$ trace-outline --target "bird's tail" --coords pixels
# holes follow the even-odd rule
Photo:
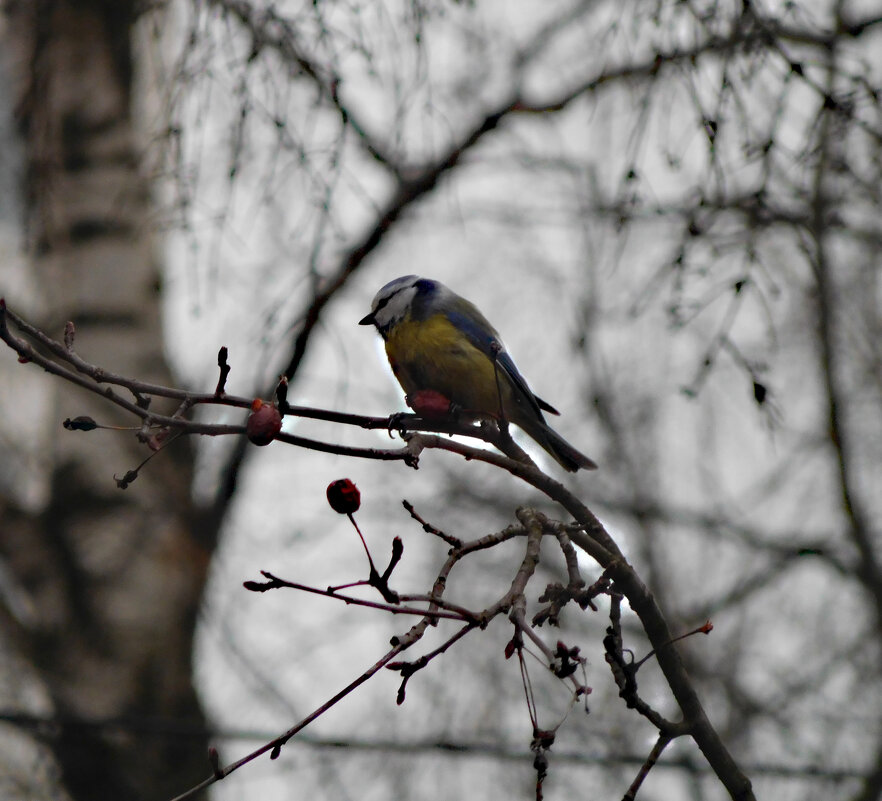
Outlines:
[[[581,468],[591,470],[597,469],[597,465],[594,461],[583,454],[571,445],[545,423],[537,420],[530,423],[529,427],[523,429],[540,445],[565,469],[571,472],[575,472]]]

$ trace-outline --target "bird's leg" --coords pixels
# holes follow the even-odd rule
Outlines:
[[[392,437],[392,432],[395,431],[403,432],[409,429],[405,424],[408,421],[414,419],[415,415],[403,412],[396,412],[389,416],[387,423],[387,430],[391,439]]]

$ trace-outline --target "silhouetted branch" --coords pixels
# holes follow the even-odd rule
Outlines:
[[[657,658],[683,714],[683,721],[676,724],[664,719],[639,698],[632,678],[637,666],[627,663],[615,621],[607,653],[627,704],[636,708],[666,736],[691,734],[734,799],[752,799],[750,783],[735,764],[708,720],[673,644],[674,640],[654,599],[598,519],[573,493],[529,462],[441,438],[435,434],[406,432],[402,429],[423,426],[477,436],[507,450],[511,446],[507,437],[499,429],[431,423],[411,415],[371,418],[284,406],[283,412],[369,428],[395,426],[405,438],[407,446],[395,452],[345,448],[279,433],[276,439],[308,447],[373,458],[402,458],[415,466],[422,450],[435,447],[503,468],[555,500],[575,518],[576,525],[563,526],[530,509],[518,509],[519,526],[469,542],[444,537],[453,546],[435,581],[425,610],[401,606],[399,598],[371,564],[370,582],[391,602],[382,604],[339,595],[333,588],[324,590],[286,581],[266,572],[267,583],[247,582],[246,587],[254,592],[287,587],[397,614],[419,615],[422,619],[403,636],[394,638],[392,651],[333,698],[287,732],[225,768],[214,765],[211,777],[179,799],[188,797],[264,753],[277,756],[282,746],[295,734],[422,637],[428,627],[441,618],[464,620],[466,625],[434,651],[415,662],[395,665],[402,674],[401,701],[406,680],[470,632],[483,626],[499,614],[508,614],[515,627],[518,643],[522,635],[534,643],[553,672],[573,684],[575,698],[591,691],[575,679],[574,668],[580,661],[579,650],[558,643],[556,650],[547,645],[527,621],[525,589],[538,564],[541,542],[547,535],[560,547],[568,567],[572,592],[577,592],[583,585],[572,549],[573,543],[594,558],[605,572],[592,591],[606,592],[610,584],[627,599],[643,624]],[[248,400],[217,394],[196,394],[113,375],[84,361],[72,351],[72,328],[62,344],[51,339],[9,311],[0,300],[0,337],[20,356],[74,384],[85,387],[143,420],[148,426],[162,426],[189,433],[243,433],[244,427],[211,425],[148,412],[153,397],[166,397],[181,401],[178,408],[187,410],[201,403],[247,406]],[[441,607],[449,573],[468,554],[494,546],[516,536],[526,536],[525,554],[507,593],[482,611],[463,614],[461,607]],[[342,513],[358,507],[355,486],[349,494],[344,480],[334,501]],[[8,319],[57,358],[53,360],[9,331]],[[111,386],[121,386],[135,395],[136,403],[123,399]],[[544,760],[551,742],[541,747]],[[387,575],[397,561],[393,555]],[[592,597],[581,598],[587,608]],[[415,520],[428,525],[410,510]],[[614,601],[612,620],[616,620]]]

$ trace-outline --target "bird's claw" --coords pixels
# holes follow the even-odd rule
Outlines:
[[[397,431],[402,432],[406,430],[406,426],[403,425],[405,418],[412,418],[411,414],[403,412],[398,412],[389,416],[387,423],[387,432],[391,440],[393,436],[393,431]]]

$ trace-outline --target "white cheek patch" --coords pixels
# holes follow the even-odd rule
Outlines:
[[[374,315],[377,326],[381,328],[385,327],[391,323],[398,320],[403,319],[413,300],[417,293],[417,289],[413,286],[409,286],[398,291],[389,298],[388,302],[376,311]]]

